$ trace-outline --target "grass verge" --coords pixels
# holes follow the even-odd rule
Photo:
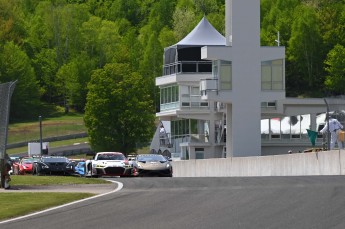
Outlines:
[[[44,118],[42,121],[42,138],[61,136],[67,135],[87,132],[83,119],[83,114],[72,112],[68,114],[56,117]],[[40,137],[40,128],[39,124],[37,119],[37,121],[31,121],[15,123],[11,123],[8,127],[8,137],[7,142],[8,144],[22,142],[33,142],[37,141]],[[89,138],[77,138],[79,139],[74,139],[59,141],[50,142],[49,145],[50,148],[72,145],[75,143],[87,142]],[[19,154],[24,153],[28,151],[28,145],[16,148],[8,149],[6,151],[8,155]]]
[[[0,209],[0,220],[3,220],[20,216],[49,208],[93,196],[95,194],[87,193],[70,193],[36,192],[19,192],[15,193],[5,192],[0,194],[0,202],[2,207]],[[26,186],[41,185],[61,185],[84,184],[106,184],[111,182],[102,179],[65,176],[43,176],[21,175],[14,176],[11,176],[11,186],[28,185]]]
[[[79,138],[66,140],[60,141],[49,142],[49,148],[52,148],[66,146],[72,145],[76,143],[81,143],[88,142],[88,138],[86,137],[84,138]],[[28,152],[28,146],[23,146],[25,147],[20,147],[11,149],[7,149],[6,152],[9,155],[17,154],[21,153]]]
[[[52,207],[61,205],[78,200],[90,197],[95,194],[85,193],[45,193],[41,193],[1,193],[0,196],[1,209],[0,210],[0,220],[3,220],[20,216],[46,209]]]
[[[83,133],[87,131],[87,130],[84,124],[83,118],[83,114],[74,113],[70,113],[70,114],[58,117],[50,118],[43,118],[41,123],[43,138],[47,137],[60,136],[79,133]],[[16,123],[11,123],[8,127],[8,144],[19,142],[27,141],[31,141],[39,139],[40,135],[40,124],[37,119],[37,121],[26,122]]]

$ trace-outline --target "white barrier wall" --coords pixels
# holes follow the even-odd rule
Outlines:
[[[345,150],[333,150],[329,151],[306,153],[301,153],[269,156],[239,157],[227,158],[203,159],[180,161],[173,161],[173,177],[232,177],[255,176],[295,176],[318,175],[345,175]]]

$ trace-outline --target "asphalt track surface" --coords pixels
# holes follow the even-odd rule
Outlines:
[[[130,229],[135,228],[145,229],[178,228],[186,229],[251,228],[259,229],[264,228],[322,229],[337,228],[345,228],[345,176],[313,176],[309,177],[260,177],[238,178],[112,178],[112,180],[120,182],[124,185],[115,192],[111,192],[94,198],[11,222],[0,224],[1,229],[20,229],[24,228],[35,229],[53,229],[72,228],[76,229],[95,228],[99,229],[108,228]]]

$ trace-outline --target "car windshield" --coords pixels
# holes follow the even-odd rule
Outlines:
[[[20,158],[18,157],[12,157],[10,158],[12,162],[20,162]]]
[[[33,162],[38,161],[38,158],[24,158],[26,159],[22,159],[22,163],[32,164]]]
[[[77,167],[84,167],[85,163],[86,162],[79,162],[77,165]]]
[[[124,155],[120,154],[100,154],[97,159],[100,160],[125,160],[125,159]]]
[[[138,156],[138,161],[166,161],[166,157],[165,159],[162,155],[141,155],[143,156]]]
[[[59,162],[69,163],[70,162],[67,158],[61,157],[48,157],[46,158],[42,158],[42,162],[50,163]]]

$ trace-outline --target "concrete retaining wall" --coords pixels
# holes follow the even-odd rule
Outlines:
[[[318,175],[345,175],[345,150],[333,150],[329,151],[306,153],[302,153],[268,156],[241,157],[210,159],[189,160],[183,161],[173,161],[174,177],[232,177],[255,176],[295,176]]]

